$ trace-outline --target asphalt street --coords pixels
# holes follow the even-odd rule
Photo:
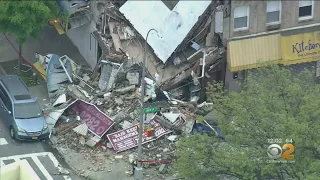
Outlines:
[[[9,128],[5,127],[4,123],[2,119],[0,119],[0,166],[12,163],[20,159],[26,159],[31,166],[39,176],[41,180],[62,180],[66,179],[71,180],[79,179],[70,169],[66,163],[60,157],[56,150],[52,149],[50,145],[47,144],[47,142],[39,141],[30,142],[18,141],[11,139],[9,132]],[[58,164],[65,168],[71,173],[69,175],[63,174],[58,175],[59,169],[57,168]],[[0,70],[0,74],[3,74],[3,71]],[[37,91],[33,91],[33,93]],[[41,102],[38,103],[41,104]]]

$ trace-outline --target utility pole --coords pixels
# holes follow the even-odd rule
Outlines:
[[[134,171],[134,179],[137,180],[142,180],[143,178],[143,172],[142,163],[140,162],[142,159],[142,136],[143,132],[144,114],[144,104],[145,88],[145,84],[146,66],[145,68],[146,63],[146,59],[147,51],[146,53],[147,46],[147,42],[149,33],[153,30],[156,31],[158,36],[160,37],[157,30],[153,29],[150,29],[147,34],[144,47],[143,65],[142,69],[141,86],[141,94],[140,101],[141,105],[140,118],[139,134],[138,147],[138,159],[137,166]]]

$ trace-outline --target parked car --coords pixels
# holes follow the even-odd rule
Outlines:
[[[1,107],[0,112],[0,118],[9,129],[10,135],[13,139],[24,140],[32,140],[45,139],[49,137],[49,133],[48,126],[44,117],[42,111],[35,98],[31,94],[24,82],[18,76],[14,75],[7,75],[3,76],[0,76],[0,103]]]

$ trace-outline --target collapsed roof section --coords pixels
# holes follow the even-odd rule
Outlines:
[[[222,13],[224,8],[217,8],[219,3],[211,1],[197,1],[197,3],[185,1],[180,1],[169,9],[162,1],[157,2],[137,1],[133,2],[129,1],[118,3],[120,1],[98,1],[97,8],[100,14],[100,19],[97,23],[97,29],[94,33],[97,40],[102,49],[102,55],[97,66],[99,68],[101,60],[106,60],[118,63],[124,63],[124,67],[130,67],[134,64],[138,64],[142,65],[144,55],[146,55],[147,61],[146,65],[148,77],[153,78],[157,84],[164,90],[170,89],[185,81],[191,77],[191,73],[196,71],[196,75],[191,78],[204,78],[202,71],[218,71],[223,68],[225,56],[225,48],[221,42],[221,32],[216,30],[215,26],[221,30],[223,24],[218,22],[223,22],[223,16],[215,17],[215,12]],[[160,8],[166,8],[167,13],[165,18],[162,13],[155,16],[153,11],[157,9],[151,5],[158,6],[156,3],[161,3]],[[155,29],[159,32],[151,31],[147,40],[150,46],[144,49],[143,44],[150,27]],[[183,11],[179,10],[182,6],[199,7],[196,14],[194,9],[190,9]],[[152,39],[161,41],[163,48],[152,43]],[[184,15],[187,11],[190,15],[189,19],[193,18],[192,23],[186,20]],[[182,25],[189,24],[188,29],[181,33]],[[160,59],[157,48],[160,48],[159,52],[167,52],[163,54],[165,58]],[[153,16],[153,18],[142,19],[141,11],[146,16]],[[140,3],[143,5],[134,8],[131,3]],[[136,26],[135,21],[140,21],[145,23],[140,26]],[[224,81],[224,76],[214,76],[221,79],[216,81]],[[165,22],[169,23],[167,27],[162,27]],[[179,24],[180,21],[181,26],[175,26],[174,23]],[[137,11],[138,14],[129,14]],[[140,17],[140,20],[135,18],[134,16]],[[156,27],[151,27],[154,22]],[[172,25],[176,29],[170,29]],[[133,9],[128,8],[131,4]],[[205,64],[205,68],[200,67]],[[201,6],[203,10],[199,11]],[[162,51],[170,49],[170,51]],[[125,10],[126,5],[128,9]]]
[[[164,63],[165,63],[172,54],[185,38],[193,27],[198,21],[199,18],[205,11],[211,3],[211,1],[198,1],[195,3],[192,1],[179,1],[172,11],[161,1],[127,1],[124,5],[120,7],[120,11],[130,22],[134,27],[142,36],[145,39],[149,30],[153,29],[157,30],[160,37],[154,32],[150,33],[147,43],[151,46],[154,52],[159,59]]]

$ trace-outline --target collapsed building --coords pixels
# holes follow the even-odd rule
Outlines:
[[[203,115],[207,114],[212,107],[212,103],[206,103],[205,88],[210,81],[224,81],[226,64],[225,41],[222,37],[224,12],[226,8],[224,2],[199,1],[195,3],[191,1],[90,1],[86,3],[80,3],[79,9],[85,8],[82,14],[73,13],[67,22],[73,24],[71,28],[64,31],[78,48],[89,64],[89,69],[80,67],[72,60],[66,56],[48,55],[47,60],[42,61],[42,67],[46,68],[48,90],[50,95],[50,103],[45,110],[47,115],[46,119],[52,134],[51,138],[62,154],[95,154],[103,156],[111,152],[101,152],[99,148],[117,153],[119,155],[112,155],[117,159],[124,156],[132,157],[137,146],[139,114],[145,113],[144,123],[156,130],[153,136],[143,135],[143,157],[146,161],[143,165],[154,164],[160,164],[159,171],[164,172],[166,164],[174,159],[175,145],[181,134],[186,135],[203,131],[214,132],[224,139],[222,134],[212,119],[204,124],[196,121],[196,115],[198,111],[208,108]],[[143,61],[146,57],[146,67],[144,108],[142,113],[140,98]],[[77,2],[61,3],[66,6],[77,8]],[[106,161],[99,163],[103,172],[107,168]],[[153,177],[162,177],[161,173],[153,173]],[[81,170],[80,175],[91,174]],[[102,157],[95,160],[101,162]],[[87,22],[89,14],[91,20]],[[87,20],[78,20],[82,17]]]
[[[93,70],[95,75],[102,66],[102,61],[107,61],[119,64],[128,67],[135,65],[142,67],[143,58],[146,56],[147,77],[154,80],[155,85],[163,91],[167,91],[171,96],[182,100],[205,101],[205,89],[207,82],[214,81],[224,81],[225,77],[226,61],[225,44],[222,38],[223,26],[223,20],[227,7],[224,1],[197,1],[197,3],[190,1],[88,1],[90,20],[86,24],[82,24],[75,28],[69,29],[66,33],[78,48]],[[143,45],[146,41],[147,33],[151,30],[147,40],[148,47],[145,50]],[[69,3],[74,9],[77,5],[75,0],[75,3]],[[81,15],[74,14],[72,18],[76,17]],[[87,19],[87,16],[81,16]]]

